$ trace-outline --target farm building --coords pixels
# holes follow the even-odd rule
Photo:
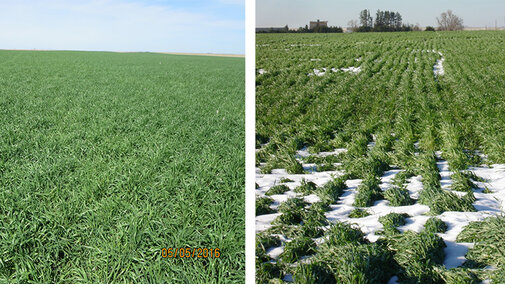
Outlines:
[[[325,21],[320,21],[319,19],[316,21],[310,21],[310,25],[309,26],[311,30],[312,30],[318,27],[328,27],[327,23],[329,22]]]

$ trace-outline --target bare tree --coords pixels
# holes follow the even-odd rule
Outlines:
[[[354,19],[348,22],[348,25],[351,30],[351,31],[356,32],[358,30],[359,24],[358,26],[358,21]]]
[[[412,31],[421,31],[422,29],[421,30],[420,25],[421,24],[417,23],[413,26],[412,27]]]
[[[437,17],[437,21],[439,26],[438,28],[439,30],[448,31],[462,30],[463,28],[463,19],[453,14],[452,10],[448,10],[447,12],[443,12],[440,16],[440,18]]]

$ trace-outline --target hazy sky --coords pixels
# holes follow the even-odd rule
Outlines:
[[[465,26],[480,27],[495,27],[495,18],[500,26],[505,26],[505,1],[501,0],[431,0],[415,1],[385,0],[379,1],[371,0],[256,0],[256,27],[284,26],[288,24],[290,28],[296,28],[307,25],[311,20],[327,20],[330,26],[346,26],[350,19],[358,19],[359,12],[364,9],[369,9],[375,19],[376,10],[390,10],[400,12],[405,23],[437,26],[436,17],[448,9],[452,9],[455,14],[463,18]]]
[[[140,51],[194,52],[229,53],[243,54],[245,49],[245,0],[92,0],[0,0],[0,49],[58,49],[81,50]]]

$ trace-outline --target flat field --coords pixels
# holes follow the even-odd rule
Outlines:
[[[505,244],[502,240],[505,235],[505,130],[505,32],[500,31],[482,32],[438,32],[323,34],[257,34],[256,117],[256,183],[257,279],[261,284],[279,279],[304,283],[476,283],[487,279],[497,284],[505,282]]]
[[[197,283],[244,282],[244,59],[140,53],[25,51],[0,51],[0,282],[43,283],[67,282],[72,283]],[[220,258],[162,258],[162,248],[182,248],[220,248]]]

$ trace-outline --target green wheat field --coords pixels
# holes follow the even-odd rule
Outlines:
[[[343,34],[258,34],[256,38],[256,174],[256,273],[258,283],[417,283],[505,283],[505,120],[505,33],[498,31],[464,32],[361,33]]]
[[[0,282],[25,283],[149,283],[195,283],[244,282],[244,273],[244,59],[234,58],[137,53],[50,51],[0,51]],[[220,258],[162,258],[161,249],[170,248],[220,248]]]

